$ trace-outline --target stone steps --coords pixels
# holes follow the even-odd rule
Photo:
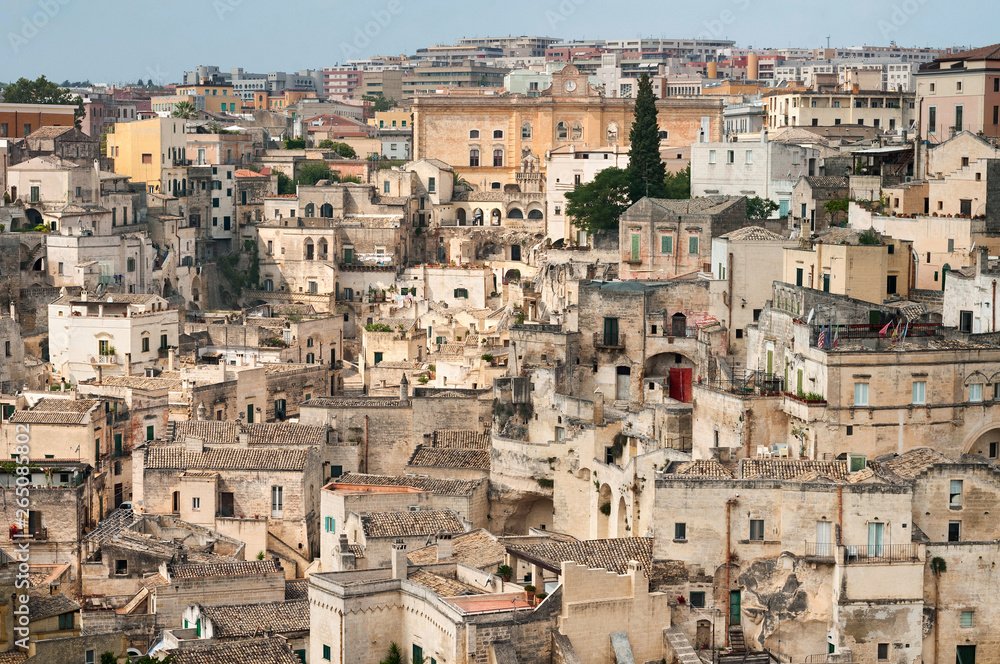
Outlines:
[[[664,635],[674,655],[674,661],[680,664],[702,664],[701,660],[697,653],[691,644],[688,636],[677,627],[672,627],[664,631]]]

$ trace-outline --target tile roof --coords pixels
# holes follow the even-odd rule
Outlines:
[[[847,188],[849,184],[849,179],[845,176],[803,176],[806,181],[814,188]]]
[[[238,169],[234,171],[234,177],[241,178],[264,178],[269,176],[264,175],[261,173],[253,171],[249,169]]]
[[[563,542],[551,541],[535,544],[519,544],[507,545],[507,550],[518,556],[530,558],[553,571],[561,571],[561,563],[568,560],[594,568],[601,568],[620,574],[627,573],[629,561],[637,561],[646,576],[650,577],[652,552],[652,538],[629,537],[625,538]]]
[[[64,126],[56,126],[46,125],[48,126],[43,126],[30,133],[30,138],[35,139],[46,139],[59,137],[67,132],[72,131],[74,127]]]
[[[1000,60],[1000,44],[995,44],[948,55],[938,58],[939,61],[976,60]]]
[[[72,599],[61,593],[50,594],[46,588],[42,591],[30,593],[28,600],[29,619],[35,621],[54,616],[76,611],[80,609],[80,605]]]
[[[258,640],[241,640],[215,643],[206,646],[188,647],[168,651],[175,656],[171,664],[302,664],[284,639],[271,638]]]
[[[400,537],[427,535],[442,533],[464,533],[465,529],[459,516],[451,510],[421,510],[401,512],[369,512],[360,514],[363,531],[367,538]]]
[[[822,476],[837,481],[847,481],[849,474],[847,461],[827,461],[776,459],[740,459],[740,474],[742,479],[765,479],[796,480],[801,477],[808,477],[807,473],[813,472],[817,476]],[[808,479],[802,479],[797,481],[808,481]]]
[[[440,561],[455,562],[482,569],[502,564],[505,558],[506,547],[493,535],[484,529],[478,529],[452,538],[453,555]],[[423,548],[414,550],[408,554],[408,561],[415,566],[438,563],[438,545],[434,544]]]
[[[0,664],[20,664],[27,659],[27,652],[19,650],[12,650],[6,652],[0,653]]]
[[[348,473],[337,479],[336,484],[348,484],[374,486],[409,487],[426,491],[430,491],[439,495],[453,495],[466,496],[471,495],[483,480],[461,480],[439,479],[411,476],[400,476],[374,475],[355,473]]]
[[[402,402],[396,397],[344,397],[315,397],[308,402],[302,404],[302,407],[354,408],[388,408],[405,406],[409,407],[409,402]]]
[[[308,599],[308,579],[298,579],[294,580],[286,581],[285,588],[285,600],[297,600]]]
[[[717,461],[713,460],[701,460],[689,462],[681,463],[669,475],[692,477],[703,477],[719,479],[733,479],[734,475],[732,471]]]
[[[880,457],[878,466],[885,471],[904,479],[913,479],[934,465],[955,463],[952,459],[930,448],[918,448],[890,458]]]
[[[173,391],[179,391],[183,385],[183,381],[179,379],[167,379],[160,377],[130,376],[109,376],[102,378],[101,384],[104,386],[121,387],[135,389],[150,390],[167,389]]]
[[[85,421],[89,412],[101,404],[101,400],[85,399],[73,399],[43,398],[32,409],[14,412],[9,421],[13,423],[61,424],[80,424]]]
[[[465,583],[436,574],[426,570],[418,569],[407,573],[408,580],[428,588],[441,597],[466,596],[485,594],[481,590]]]
[[[721,236],[732,241],[781,241],[787,239],[779,235],[759,226],[749,226],[728,233]]]
[[[250,448],[222,448],[206,449],[203,453],[187,452],[183,447],[175,445],[154,445],[147,449],[145,468],[150,469],[174,469],[227,470],[302,471],[305,467],[309,452],[300,449]]]
[[[307,632],[310,627],[308,599],[286,601],[222,606],[202,607],[202,613],[212,624],[215,638],[251,637],[266,632],[282,634],[293,632]]]
[[[191,564],[173,565],[168,568],[171,580],[178,579],[209,578],[221,577],[254,576],[273,573],[284,573],[281,567],[275,559],[244,561],[232,563],[210,564]]]
[[[432,447],[438,448],[489,449],[490,443],[490,434],[473,430],[437,430],[433,432]]]
[[[177,421],[174,427],[173,440],[178,442],[190,437],[202,440],[209,444],[227,445],[239,443],[239,433],[244,432],[249,434],[249,445],[294,445],[321,446],[326,443],[328,429],[324,426],[316,426],[293,423],[262,423],[242,425],[234,421]]]
[[[465,469],[477,469],[489,471],[490,466],[490,452],[485,449],[438,448],[419,445],[408,462],[408,466],[417,467],[431,467]]]

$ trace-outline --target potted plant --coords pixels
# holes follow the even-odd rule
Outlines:
[[[533,604],[536,590],[535,585],[524,585],[524,589],[526,594],[526,600],[529,604]]]
[[[536,600],[540,603],[549,595],[545,592],[541,592],[536,595]]]
[[[499,565],[496,571],[497,575],[505,582],[509,582],[511,578],[513,573],[513,569],[508,565]]]

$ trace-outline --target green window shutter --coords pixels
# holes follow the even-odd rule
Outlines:
[[[638,234],[633,234],[631,237],[631,257],[632,261],[639,261],[640,249],[640,238]]]
[[[661,236],[661,253],[668,254],[673,254],[672,245],[672,236]]]
[[[689,239],[689,254],[697,254],[699,251],[698,240],[698,236],[691,236]]]

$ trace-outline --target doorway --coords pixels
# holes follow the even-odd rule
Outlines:
[[[741,625],[741,590],[730,590],[729,609],[729,622],[730,626],[737,626]]]
[[[622,401],[626,401],[629,399],[630,387],[630,367],[617,367],[616,372],[616,400]]]
[[[823,557],[832,557],[832,523],[828,521],[817,521],[816,549],[816,555]]]

